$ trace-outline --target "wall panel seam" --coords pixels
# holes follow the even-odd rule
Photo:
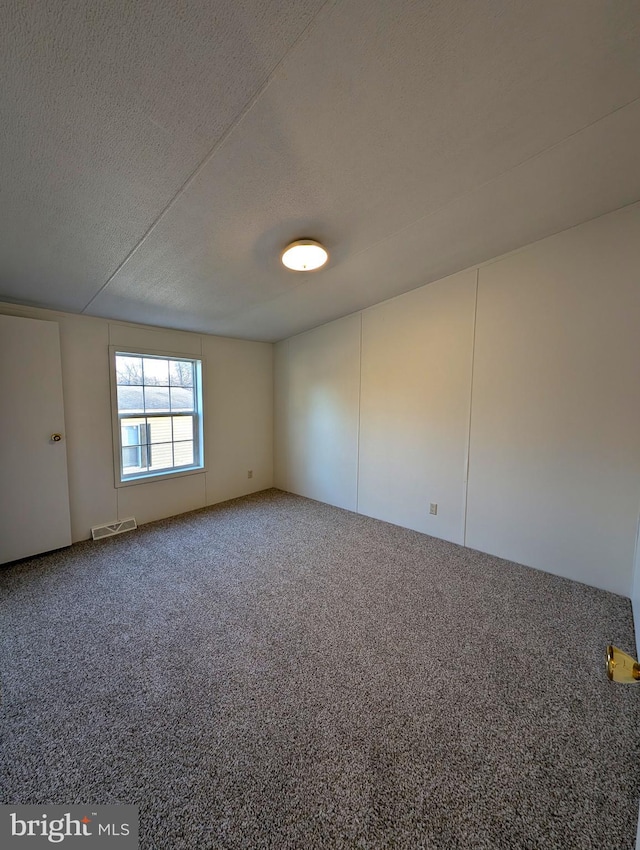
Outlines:
[[[475,296],[471,353],[471,366],[470,385],[469,410],[466,461],[464,499],[463,545],[467,546],[467,527],[468,505],[468,498],[470,467],[471,430],[474,382],[474,373],[476,346],[476,334],[478,307],[479,281],[480,268],[476,268]]]
[[[359,377],[358,400],[358,416],[357,435],[356,458],[356,499],[355,512],[359,514],[359,490],[360,468],[360,451],[361,429],[361,407],[362,385],[362,360],[363,338],[363,314],[361,310],[360,315],[359,340]]]

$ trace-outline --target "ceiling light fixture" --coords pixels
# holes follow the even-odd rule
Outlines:
[[[283,264],[288,268],[295,271],[311,271],[316,270],[324,266],[328,259],[328,252],[320,243],[314,240],[307,239],[303,239],[294,242],[287,246],[282,255],[281,259]]]

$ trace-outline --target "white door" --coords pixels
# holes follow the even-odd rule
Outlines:
[[[58,323],[0,315],[0,564],[71,544],[70,519],[59,334]],[[58,442],[53,435],[61,435]]]

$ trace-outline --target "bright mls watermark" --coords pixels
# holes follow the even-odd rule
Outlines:
[[[0,845],[3,849],[49,847],[53,845],[77,847],[81,846],[87,850],[95,847],[107,850],[107,846],[117,850],[138,850],[138,807],[128,805],[114,805],[100,806],[20,805],[16,806],[2,805],[0,809]]]

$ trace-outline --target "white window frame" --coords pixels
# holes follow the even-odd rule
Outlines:
[[[206,473],[204,435],[204,409],[203,390],[205,371],[205,362],[201,355],[169,351],[110,345],[109,350],[109,358],[111,393],[113,454],[114,458],[114,482],[116,488],[131,486],[190,475]],[[177,468],[155,472],[146,472],[123,479],[122,462],[122,452],[120,422],[121,418],[129,418],[120,414],[118,410],[116,360],[116,354],[132,356],[148,356],[163,359],[187,360],[196,363],[194,382],[194,398],[196,402],[196,419],[194,430],[194,451],[197,445],[199,452],[199,462],[197,466]],[[148,417],[148,414],[143,414],[141,418]]]

